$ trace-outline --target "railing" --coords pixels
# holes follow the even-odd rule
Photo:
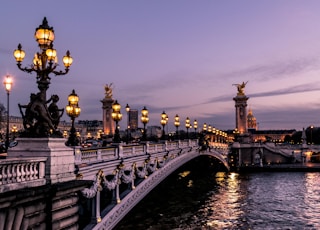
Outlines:
[[[120,144],[111,148],[117,148],[114,152],[113,159],[107,162],[95,162],[98,164],[87,164],[79,165],[79,175],[86,180],[93,180],[92,186],[81,191],[83,196],[91,202],[84,209],[88,210],[88,215],[91,210],[91,223],[87,225],[84,229],[111,229],[114,224],[133,207],[136,202],[143,197],[164,178],[177,168],[186,162],[200,155],[208,155],[216,157],[225,165],[227,170],[229,170],[223,150],[229,146],[225,143],[218,146],[214,146],[214,150],[205,152],[199,150],[198,140],[186,140],[184,141],[167,141],[159,143],[145,143],[141,145],[124,145]],[[102,204],[101,200],[101,196],[108,197]],[[82,154],[87,155],[86,150]],[[97,156],[99,150],[96,150]]]
[[[82,190],[82,195],[90,200],[90,207],[96,207],[92,210],[91,217],[92,222],[84,229],[90,229],[101,221],[102,216],[104,216],[125,198],[132,191],[143,181],[148,178],[153,178],[151,175],[156,171],[165,168],[163,172],[159,173],[159,176],[155,176],[150,183],[143,183],[147,187],[140,188],[143,193],[147,193],[150,186],[160,182],[162,177],[165,177],[168,170],[170,171],[175,164],[173,163],[179,156],[187,155],[190,151],[193,156],[198,154],[198,141],[188,140],[183,141],[167,141],[159,143],[153,143],[147,142],[140,145],[124,145],[120,144],[107,148],[111,153],[111,149],[117,149],[112,152],[113,160],[106,162],[99,162],[99,151],[106,149],[84,150],[78,152],[78,158],[83,160],[78,162],[78,172],[82,179],[89,180],[93,180],[93,185],[89,188]],[[108,194],[108,199],[101,207],[100,197],[101,187],[106,189],[101,193]],[[95,157],[89,158],[87,156],[88,154]],[[177,161],[179,165],[184,161]],[[189,158],[186,156],[182,159]],[[192,148],[195,151],[191,152]],[[92,164],[89,162],[96,162]],[[141,195],[139,191],[139,196]]]
[[[149,144],[147,147],[147,153],[151,154],[153,153],[165,151],[166,149],[165,143],[161,143],[159,144]]]
[[[101,161],[108,161],[125,158],[132,157],[145,154],[151,154],[168,151],[170,150],[179,149],[191,146],[195,146],[198,144],[197,140],[186,140],[184,141],[170,141],[172,142],[167,141],[162,143],[147,143],[140,145],[123,145],[121,144],[109,147],[101,148],[91,148],[93,149],[79,148],[75,149],[75,165],[85,164],[89,164],[94,163]]]
[[[87,149],[75,147],[74,152],[75,153],[74,158],[75,165],[81,167],[80,165],[89,165],[100,162],[110,161],[110,162],[121,159],[130,158],[137,156],[149,155],[151,156],[177,149],[177,150],[193,146],[197,146],[198,144],[197,140],[182,140],[178,141],[167,141],[159,143],[153,143],[149,142],[139,145],[123,145],[121,144],[103,148],[95,149],[97,148]],[[43,157],[39,158],[4,159],[0,161],[0,192],[9,190],[8,185],[12,189],[16,189],[46,184],[45,167],[47,158]],[[19,184],[19,186],[13,186]]]
[[[1,160],[0,163],[0,192],[4,192],[10,190],[13,188],[15,189],[29,187],[33,187],[43,185],[46,183],[45,176],[45,165],[47,158],[41,157],[42,158],[30,159],[32,158]]]

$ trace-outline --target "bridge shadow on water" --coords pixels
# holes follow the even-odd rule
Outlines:
[[[123,229],[177,229],[181,224],[187,226],[189,218],[197,211],[207,198],[208,192],[213,190],[217,186],[215,178],[217,172],[225,171],[225,167],[216,158],[207,156],[200,156],[180,167],[163,181],[155,188],[141,201],[136,205],[114,229],[120,230]]]

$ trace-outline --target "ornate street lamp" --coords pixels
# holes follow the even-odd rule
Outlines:
[[[194,120],[193,127],[195,131],[196,134],[197,132],[198,124],[197,120]]]
[[[114,137],[114,141],[115,143],[119,143],[121,142],[120,137],[119,129],[118,124],[119,120],[120,122],[122,118],[122,115],[120,111],[121,110],[121,106],[117,101],[117,99],[112,105],[113,112],[112,113],[112,118],[115,122],[116,124]]]
[[[16,125],[13,125],[11,129],[12,137],[12,138],[14,141],[16,137],[16,133],[18,132],[18,130]]]
[[[189,137],[188,131],[190,127],[191,126],[189,117],[187,117],[185,121],[185,126],[187,130],[187,140]]]
[[[12,78],[8,75],[7,75],[3,83],[5,87],[6,93],[7,91],[7,120],[6,135],[6,139],[5,143],[6,151],[8,150],[9,144],[9,97],[12,86]]]
[[[203,131],[206,132],[207,130],[207,124],[205,122],[203,125]]]
[[[18,68],[23,71],[29,73],[35,72],[39,91],[37,94],[32,93],[30,97],[30,103],[27,105],[19,105],[20,110],[23,120],[26,136],[31,137],[40,137],[57,136],[62,137],[62,134],[57,129],[63,110],[57,109],[56,102],[60,99],[53,99],[47,100],[46,93],[49,87],[51,78],[48,75],[52,73],[55,75],[63,75],[67,74],[73,61],[68,50],[63,58],[64,70],[57,71],[56,69],[58,65],[57,60],[57,52],[53,47],[53,43],[55,36],[53,28],[49,26],[46,18],[44,18],[42,24],[35,30],[35,38],[41,50],[34,55],[33,62],[30,67],[22,67],[22,62],[25,56],[25,53],[20,43],[14,52],[14,56],[17,62]],[[51,111],[47,108],[47,104],[52,101],[54,103],[53,107],[56,111]],[[35,108],[36,109],[35,113],[30,112],[31,108]],[[57,115],[57,111],[59,114],[62,110],[62,113]],[[22,109],[26,109],[24,113]],[[53,95],[57,98],[59,96]]]
[[[68,140],[66,144],[69,146],[75,146],[79,145],[79,142],[76,135],[76,130],[74,124],[75,118],[79,116],[81,111],[81,110],[78,104],[79,98],[74,89],[73,89],[71,94],[68,97],[68,104],[66,107],[66,111],[67,115],[71,118],[72,124],[70,131],[70,134]]]
[[[178,129],[180,125],[180,119],[177,113],[174,119],[174,124],[176,128],[176,132],[177,140],[179,135]]]
[[[166,124],[167,134],[169,134],[168,129],[168,125],[169,125],[168,121],[169,119],[167,114],[166,116]]]
[[[142,122],[144,127],[143,129],[143,133],[142,140],[145,141],[146,141],[147,137],[146,139],[146,124],[148,123],[149,119],[148,115],[148,111],[145,106],[144,107],[141,111],[141,122]]]
[[[129,118],[130,106],[127,104],[125,108],[127,115],[127,145],[129,142],[129,131],[130,127],[129,122]]]
[[[160,123],[162,126],[162,134],[161,139],[165,140],[165,130],[164,128],[167,123],[167,117],[168,117],[166,113],[165,112],[164,110],[162,114],[161,113],[161,118]]]
[[[213,125],[212,129],[213,139],[214,142],[217,142],[217,135],[216,130],[217,130]]]

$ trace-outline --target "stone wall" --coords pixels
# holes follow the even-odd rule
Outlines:
[[[42,229],[46,230],[55,229],[79,229],[78,223],[79,219],[80,197],[81,199],[80,191],[93,183],[90,181],[77,181],[73,181],[51,185],[47,185],[39,187],[31,188],[17,190],[0,194],[0,230],[5,229]]]

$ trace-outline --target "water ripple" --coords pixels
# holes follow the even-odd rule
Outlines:
[[[173,180],[171,184],[167,184],[145,203],[140,208],[133,211],[127,225],[122,225],[122,229],[131,229],[143,226],[144,229],[194,229],[198,230],[207,229],[254,229],[252,230],[279,229],[298,230],[303,229],[307,230],[320,229],[320,173],[286,172],[281,173],[261,173],[240,175],[235,173],[218,173],[210,179],[203,177],[203,181],[193,178],[193,185],[188,187],[188,177],[185,184],[178,184],[177,180]],[[154,201],[157,196],[157,202]],[[200,192],[198,188],[202,188]],[[150,211],[150,206],[153,207]]]

